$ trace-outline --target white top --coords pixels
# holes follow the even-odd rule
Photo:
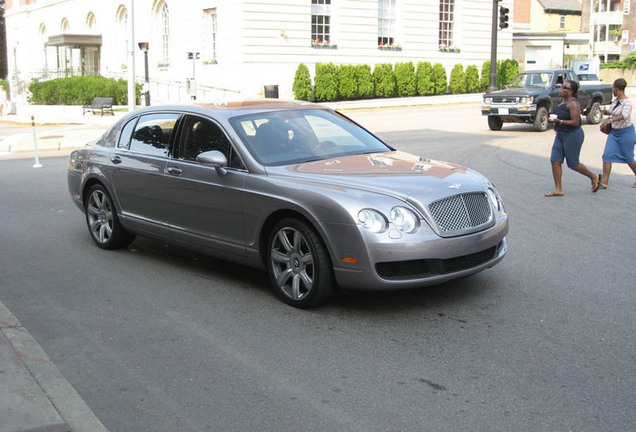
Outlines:
[[[631,118],[631,113],[633,105],[630,99],[626,99],[620,100],[617,98],[612,103],[609,109],[611,118],[615,117],[622,114],[624,118],[623,120],[613,121],[612,119],[612,128],[620,129],[628,127],[632,125]]]

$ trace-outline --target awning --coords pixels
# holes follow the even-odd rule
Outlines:
[[[71,34],[61,34],[59,35],[51,36],[46,44],[48,46],[101,46],[102,42],[102,35],[93,35]]]

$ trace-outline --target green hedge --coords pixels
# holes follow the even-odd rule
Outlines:
[[[315,97],[317,101],[332,101],[337,100],[339,96],[338,91],[339,84],[338,81],[338,68],[332,63],[316,63],[315,86]]]
[[[517,61],[509,59],[507,60],[501,60],[497,62],[496,73],[496,82],[498,89],[501,89],[515,78],[519,72],[519,65]],[[490,60],[483,62],[481,77],[481,90],[486,91],[488,87],[490,79]]]
[[[113,97],[113,105],[127,105],[128,87],[127,81],[122,79],[117,80],[98,76],[76,76],[78,77],[65,78],[40,82],[34,81],[29,86],[30,95],[29,100],[30,103],[41,105],[82,105],[88,102],[94,97]],[[137,102],[141,95],[142,85],[137,83],[135,86]]]
[[[395,72],[397,88],[397,95],[405,97],[416,96],[416,79],[414,66],[412,62],[405,62],[395,64]]]
[[[341,99],[347,100],[351,100],[358,99],[359,97],[358,83],[356,78],[357,74],[356,67],[352,65],[340,65],[338,68],[339,94]]]
[[[636,68],[636,52],[631,52],[622,60],[617,61],[609,63],[601,63],[600,68],[605,69],[612,69],[616,68],[627,69],[632,69]]]
[[[447,76],[446,72],[444,68],[440,63],[436,63],[432,69],[432,79],[434,92],[433,94],[437,95],[445,93],[447,89]]]
[[[392,64],[377,64],[374,69],[373,73],[373,77],[375,85],[375,97],[394,97],[397,93],[397,84],[395,75]]]
[[[375,89],[374,82],[370,66],[365,64],[366,65],[356,65],[356,78],[358,85],[359,98],[370,98],[374,97],[375,93]]]
[[[489,61],[483,63],[481,79],[478,67],[474,65],[468,65],[464,71],[464,65],[456,64],[452,71],[449,85],[445,68],[441,63],[418,62],[416,69],[411,61],[393,64],[376,64],[372,73],[370,65],[342,65],[336,66],[332,63],[317,63],[315,71],[315,101],[351,100],[378,97],[405,97],[419,95],[435,95],[444,94],[449,90],[453,94],[478,92],[487,88],[489,77]],[[296,99],[305,100],[311,99],[311,79],[308,68],[303,64],[297,67],[293,88]],[[518,62],[505,60],[501,62],[499,73],[502,79],[511,80],[518,72]]]
[[[293,85],[293,91],[294,95],[297,100],[302,100],[309,101],[312,95],[311,82],[311,78],[309,70],[305,64],[301,63],[297,68]]]
[[[466,79],[464,69],[462,64],[456,64],[453,68],[451,72],[450,81],[450,89],[451,93],[456,94],[466,93]]]
[[[466,69],[465,73],[466,81],[466,93],[475,93],[480,92],[481,83],[480,82],[479,71],[476,65],[469,65]]]
[[[416,75],[416,79],[417,95],[433,95],[435,91],[435,86],[432,80],[432,76],[433,68],[430,62],[418,62],[417,66]]]

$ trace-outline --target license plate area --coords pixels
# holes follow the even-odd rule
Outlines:
[[[509,113],[509,109],[507,108],[499,108],[498,110],[498,114],[508,115]]]

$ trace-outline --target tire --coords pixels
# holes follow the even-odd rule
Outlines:
[[[541,132],[547,130],[548,120],[548,112],[545,107],[541,106],[537,110],[536,116],[533,125],[535,130]]]
[[[283,302],[295,307],[302,308],[316,307],[327,301],[334,291],[335,283],[332,266],[327,250],[319,235],[311,226],[297,219],[289,218],[282,220],[275,224],[268,238],[266,262],[269,275],[276,292]]]
[[[601,120],[603,115],[600,109],[600,105],[599,102],[594,102],[592,106],[586,115],[587,123],[590,124],[596,124],[600,123]]]
[[[488,125],[490,129],[490,130],[497,131],[501,130],[503,125],[503,122],[500,116],[488,116]]]
[[[85,213],[87,226],[92,239],[101,249],[117,249],[128,245],[134,240],[134,236],[126,232],[121,226],[112,200],[105,187],[99,183],[91,187],[86,195],[85,204]]]

